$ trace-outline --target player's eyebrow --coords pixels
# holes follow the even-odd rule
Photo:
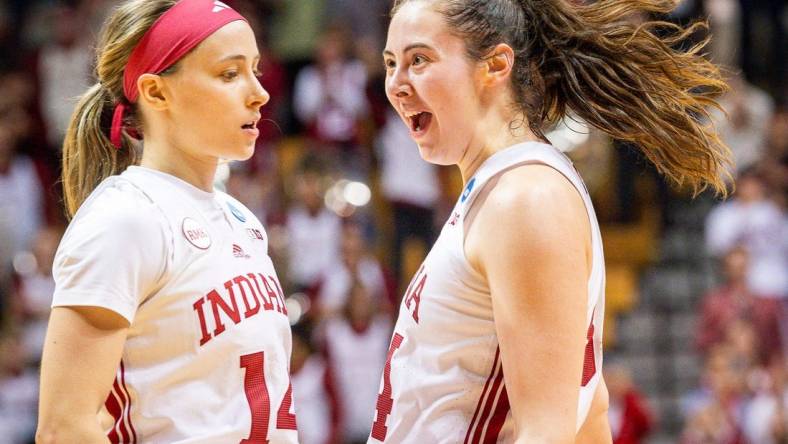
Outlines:
[[[241,54],[236,54],[232,55],[226,56],[220,59],[219,62],[223,62],[233,60],[239,60],[244,61],[246,60],[246,56]],[[253,57],[253,61],[255,59],[259,59],[261,55],[257,54]]]
[[[416,42],[418,43],[413,43],[408,45],[404,48],[403,53],[406,53],[414,49],[419,49],[419,48],[432,50],[432,47],[424,43]],[[384,58],[387,56],[391,57],[395,56],[393,52],[389,50],[384,50],[382,54]]]

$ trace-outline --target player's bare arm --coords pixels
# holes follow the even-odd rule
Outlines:
[[[503,174],[484,200],[466,238],[466,249],[469,259],[487,279],[490,285],[496,329],[499,339],[506,386],[516,427],[518,443],[571,443],[575,441],[578,403],[586,340],[588,278],[591,270],[591,228],[582,199],[570,182],[554,169],[541,165],[529,165],[516,168]]]
[[[39,422],[36,437],[36,443],[109,443],[108,438],[100,426],[97,416],[111,388],[127,335],[129,324],[123,317],[109,310],[97,307],[55,307],[51,314],[42,358],[41,395],[39,407]]]

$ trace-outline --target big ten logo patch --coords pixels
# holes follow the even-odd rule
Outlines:
[[[211,244],[211,239],[206,229],[193,219],[186,217],[182,223],[182,232],[187,241],[197,248],[204,250],[207,250]]]
[[[422,292],[426,283],[427,277],[425,266],[423,264],[409,285],[405,297],[404,302],[406,307],[411,313],[415,322],[419,323],[419,309]]]
[[[265,238],[261,230],[254,228],[247,228],[246,231],[250,239],[255,240],[260,240],[264,242]]]

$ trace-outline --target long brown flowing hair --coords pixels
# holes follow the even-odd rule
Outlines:
[[[104,24],[98,40],[96,52],[96,75],[98,82],[89,88],[80,99],[72,115],[63,144],[62,177],[65,204],[68,217],[72,217],[87,197],[101,181],[110,176],[124,171],[127,167],[139,163],[139,154],[130,138],[124,132],[122,146],[117,150],[109,138],[109,130],[115,104],[122,100],[129,108],[126,119],[127,126],[139,126],[135,105],[127,103],[123,93],[123,77],[126,64],[133,49],[145,33],[161,15],[175,4],[177,0],[132,0],[121,4]]]
[[[679,185],[691,187],[695,194],[709,187],[719,194],[727,194],[726,179],[730,177],[731,153],[714,129],[709,113],[711,107],[720,107],[715,99],[728,89],[719,68],[701,55],[711,36],[686,49],[680,49],[681,44],[708,26],[704,21],[684,27],[662,21],[649,21],[637,25],[627,20],[634,13],[666,14],[675,7],[676,2],[668,0],[602,0],[588,4],[579,4],[564,0],[420,0],[433,2],[453,32],[465,41],[467,54],[473,60],[482,60],[496,44],[505,43],[512,47],[516,55],[512,78],[514,98],[534,133],[541,136],[544,124],[565,117],[569,111],[614,138],[635,144],[660,172]],[[392,17],[402,5],[412,0],[396,0],[392,9]]]

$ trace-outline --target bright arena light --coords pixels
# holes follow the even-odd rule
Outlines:
[[[357,207],[365,206],[369,203],[371,196],[371,192],[369,188],[366,184],[359,182],[348,182],[344,188],[343,196],[347,202]]]
[[[341,179],[327,190],[324,199],[326,207],[337,214],[342,217],[349,217],[355,212],[357,208],[367,205],[371,199],[371,190],[365,183],[358,182]]]

